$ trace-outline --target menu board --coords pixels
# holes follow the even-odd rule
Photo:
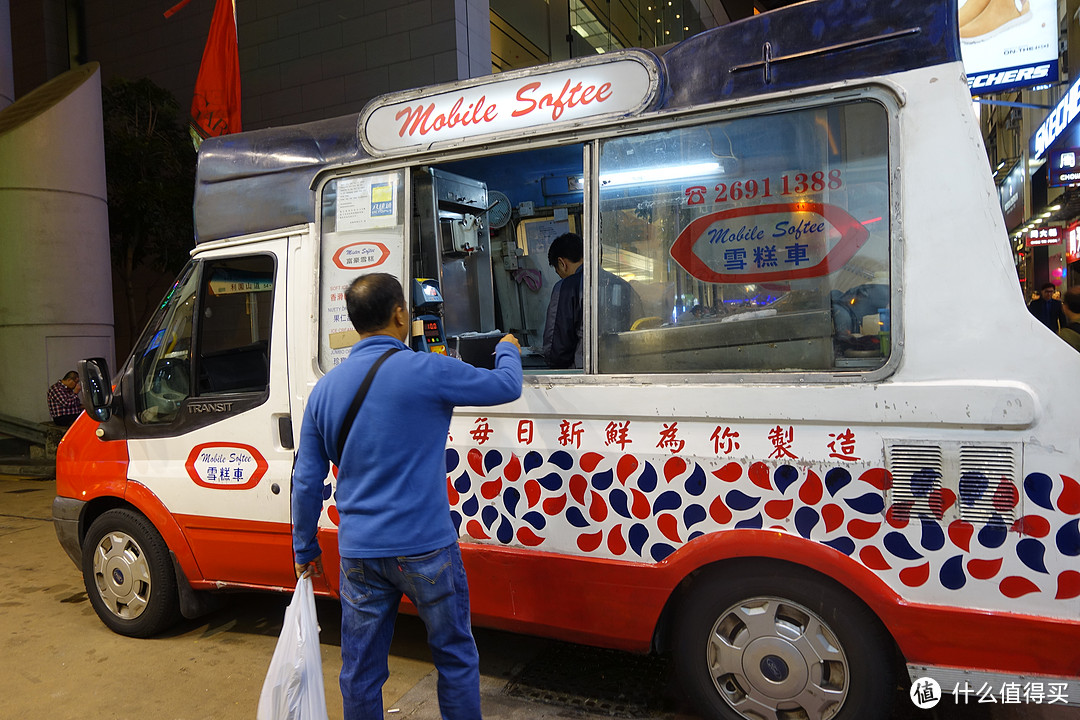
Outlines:
[[[392,174],[342,178],[337,181],[336,218],[337,231],[344,231],[392,227],[397,224],[397,178]]]
[[[319,365],[325,373],[345,359],[359,338],[349,319],[345,298],[346,289],[358,276],[371,272],[386,272],[402,280],[404,264],[404,227],[399,205],[402,172],[336,179],[324,191],[324,198],[334,197],[334,204],[327,207],[321,236],[319,298]],[[325,222],[328,214],[334,222]]]

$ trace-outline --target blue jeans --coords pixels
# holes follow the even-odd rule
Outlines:
[[[478,655],[471,629],[468,587],[459,547],[455,544],[419,556],[359,559],[342,558],[340,588],[342,611],[341,649],[343,662],[340,678],[345,720],[383,720],[382,686],[389,677],[388,656],[399,604],[403,593],[412,601],[427,629],[428,641],[438,673],[438,699],[443,720],[477,720],[481,719]]]

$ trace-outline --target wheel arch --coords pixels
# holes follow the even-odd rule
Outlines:
[[[820,543],[783,533],[750,529],[730,531],[703,536],[688,544],[664,562],[670,562],[678,578],[661,611],[653,635],[652,646],[654,650],[664,652],[671,650],[674,621],[682,604],[700,580],[710,577],[752,572],[772,572],[778,577],[801,576],[830,586],[866,606],[891,639],[900,663],[903,659],[900,644],[886,621],[904,601],[884,581],[870,570],[845,554]],[[753,547],[753,555],[746,551]]]
[[[79,546],[81,547],[91,526],[96,519],[109,510],[118,509],[128,509],[138,513],[147,519],[162,538],[173,557],[175,566],[183,573],[184,582],[199,581],[203,579],[200,569],[184,533],[175,519],[156,495],[145,486],[135,481],[128,481],[123,488],[123,495],[113,494],[103,494],[88,500],[80,515],[78,533]]]

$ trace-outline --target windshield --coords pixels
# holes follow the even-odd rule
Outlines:
[[[183,400],[190,394],[190,358],[193,315],[197,282],[196,263],[192,262],[186,267],[165,297],[143,335],[133,354],[136,383],[137,411],[139,420],[146,423],[167,422],[175,417]]]

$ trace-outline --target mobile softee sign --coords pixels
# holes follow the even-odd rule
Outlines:
[[[656,99],[659,75],[655,58],[643,52],[626,51],[620,53],[550,65],[551,70],[542,73],[532,69],[503,73],[460,83],[453,90],[432,95],[417,91],[389,94],[375,99],[361,114],[359,123],[360,139],[367,150],[375,155],[409,152],[447,143],[473,142],[485,137],[510,133],[537,133],[560,129],[575,122],[634,114],[648,107]]]
[[[1058,78],[1057,15],[1057,0],[960,0],[959,15],[961,50],[970,89],[976,95],[1050,82]]]

